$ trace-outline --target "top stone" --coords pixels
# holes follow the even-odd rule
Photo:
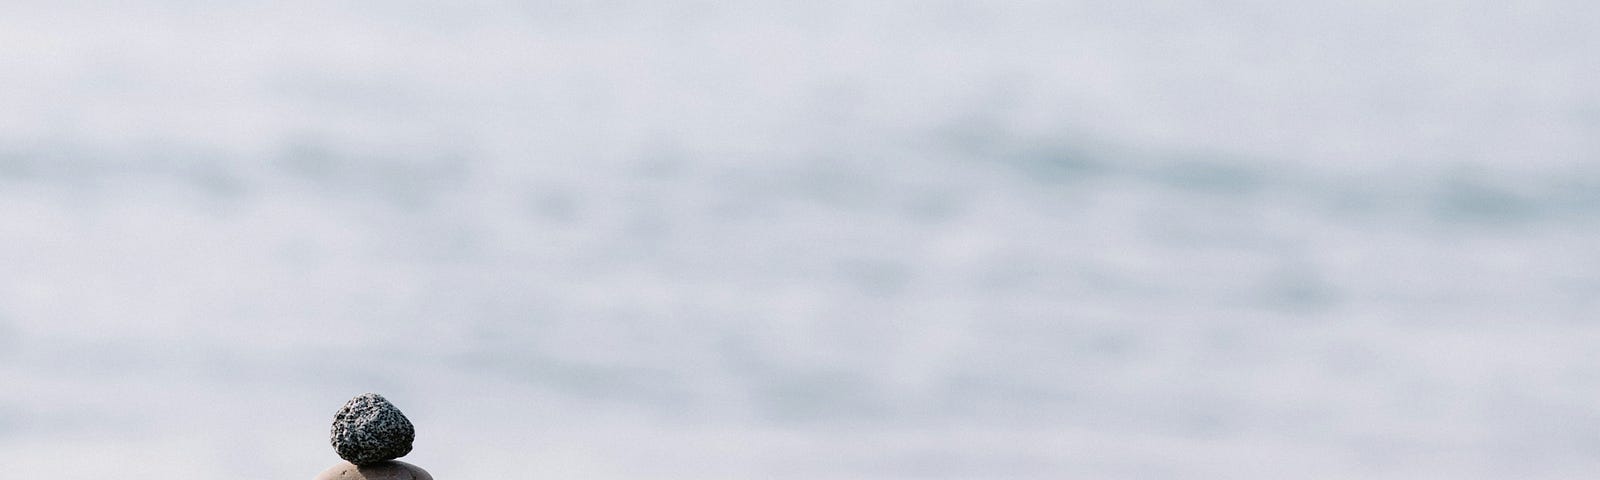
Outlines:
[[[401,411],[379,394],[365,393],[350,400],[336,413],[330,433],[330,442],[340,457],[356,465],[367,465],[404,456],[411,451],[414,438],[414,427]]]

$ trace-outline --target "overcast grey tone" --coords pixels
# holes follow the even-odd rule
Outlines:
[[[338,461],[327,443],[329,412],[355,394],[373,390],[400,401],[421,432],[407,460],[443,479],[1406,479],[1571,479],[1600,477],[1600,16],[1600,3],[1583,1],[739,1],[475,1],[14,1],[0,2],[0,462],[8,478],[306,479]]]

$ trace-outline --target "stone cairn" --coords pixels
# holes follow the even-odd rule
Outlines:
[[[420,467],[395,460],[411,452],[415,435],[413,426],[400,410],[379,394],[366,393],[349,400],[335,415],[330,433],[330,442],[343,461],[318,475],[315,480],[432,480],[431,475]]]

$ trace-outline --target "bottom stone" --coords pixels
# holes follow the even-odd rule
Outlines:
[[[314,480],[433,480],[430,474],[421,468],[411,464],[395,460],[388,460],[371,464],[359,466],[346,461],[342,461],[319,474]]]

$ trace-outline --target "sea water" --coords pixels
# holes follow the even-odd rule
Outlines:
[[[308,478],[337,460],[325,439],[334,409],[363,391],[382,393],[409,415],[419,433],[410,461],[443,478],[704,479],[917,479],[1580,478],[1600,473],[1600,167],[1599,10],[1584,1],[1281,2],[1148,2],[308,2],[9,2],[0,8],[0,457],[7,478]]]

